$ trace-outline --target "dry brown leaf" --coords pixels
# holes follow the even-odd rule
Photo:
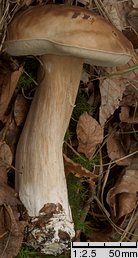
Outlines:
[[[76,131],[79,144],[78,147],[78,152],[85,154],[86,157],[90,159],[92,157],[96,150],[97,145],[101,143],[103,140],[103,128],[99,125],[97,121],[86,112],[84,112],[80,117],[78,122]]]
[[[7,180],[7,171],[10,166],[11,166],[13,158],[13,155],[10,148],[6,143],[7,142],[2,141],[4,142],[0,142],[0,178],[1,182],[5,182],[6,184]]]
[[[95,230],[95,225],[91,225],[93,226],[91,231],[91,235],[90,232],[87,233],[89,238],[88,238],[90,242],[112,242],[112,232],[110,228],[110,231],[107,227],[107,230],[103,230],[103,232],[101,228],[101,230]]]
[[[104,7],[107,12],[110,19],[115,26],[121,31],[128,26],[126,19],[126,16],[128,12],[132,6],[132,1],[130,0],[126,1],[110,0],[103,0]]]
[[[96,180],[97,176],[92,172],[91,172],[85,168],[81,166],[82,165],[76,163],[69,158],[64,154],[63,155],[64,159],[65,173],[67,176],[69,173],[73,173],[76,177],[80,178],[84,177],[82,178],[86,178],[93,181],[94,182]]]
[[[119,115],[120,120],[123,122],[127,122],[127,120],[129,117],[129,107],[127,106],[123,106],[125,107],[121,107],[121,111]]]
[[[11,150],[14,155],[15,148],[17,143],[19,130],[16,124],[14,119],[11,113],[11,115],[8,116],[7,119],[6,123],[4,127],[0,132],[0,139],[4,139],[6,143],[7,143]]]
[[[6,204],[7,205],[15,206],[20,203],[18,199],[17,198],[17,194],[14,189],[7,185],[7,184],[0,181],[0,205]]]
[[[133,111],[130,107],[126,106],[125,107],[121,107],[121,112],[119,116],[121,121],[127,123],[134,124],[138,124],[138,109],[133,109]]]
[[[130,86],[127,86],[123,94],[123,97],[121,101],[120,102],[120,106],[124,107],[128,106],[132,106],[133,107],[137,106],[138,100],[138,85],[135,86],[137,87],[133,87],[133,85],[128,85]]]
[[[130,98],[132,99],[133,97],[133,104],[135,101],[135,107],[137,104],[137,100],[138,88],[137,84],[138,78],[138,69],[134,69],[136,70],[128,73],[122,73],[121,77],[118,76],[118,78],[106,79],[100,84],[101,99],[100,116],[99,118],[101,125],[104,125],[106,121],[114,112],[120,105],[123,106],[124,101],[125,103],[125,98],[128,98],[128,92],[129,90],[129,95],[134,96]],[[138,64],[138,57],[135,53],[133,57],[126,65],[122,65],[118,67],[114,68],[106,68],[105,72],[109,74],[122,71],[127,68],[135,65]]]
[[[19,222],[19,214],[17,210],[17,205],[21,204],[20,203],[20,202],[17,198],[17,194],[14,189],[7,185],[6,180],[7,182],[6,177],[7,170],[10,166],[12,162],[13,156],[11,151],[8,145],[4,142],[0,142],[0,257],[5,258],[10,258],[15,257],[19,251],[19,249],[22,243],[23,237],[23,229],[22,222]],[[3,172],[5,172],[5,179],[2,175]]]
[[[135,23],[134,18],[131,18],[131,24],[133,21],[133,29],[132,26],[128,26],[130,27],[124,31],[124,35],[128,38],[129,42],[130,40],[137,54],[138,50],[138,33],[135,29],[136,24],[135,26],[134,21]],[[130,17],[126,20],[128,20],[128,23],[130,23]]]
[[[121,101],[120,100],[121,111],[120,116],[120,120],[123,122],[135,124],[138,123],[138,83],[137,85],[138,77],[138,69],[136,69],[136,70],[124,75],[125,81],[126,79],[127,86],[123,94],[123,97]],[[138,64],[138,59],[137,55],[134,55],[133,59],[126,65],[122,66],[125,68],[129,67],[127,66],[132,66]]]
[[[22,125],[24,123],[27,113],[28,113],[29,105],[28,101],[22,96],[24,95],[18,94],[14,104],[14,115],[15,121],[17,125],[18,126]]]
[[[82,5],[89,7],[87,6],[91,6],[90,0],[76,0],[77,4],[78,3],[84,4]],[[73,1],[72,0],[72,2],[73,2]]]
[[[13,158],[13,155],[10,148],[6,143],[7,142],[0,142],[0,167],[10,168],[9,167],[11,166]]]
[[[10,123],[8,125],[7,130],[5,136],[6,141],[10,147],[12,150],[13,148],[16,143],[18,134],[18,130],[14,120],[13,118]]]
[[[118,219],[128,214],[136,207],[137,199],[136,195],[129,193],[130,194],[126,193],[120,193],[117,197],[117,201],[118,205],[117,210],[118,208]]]
[[[134,9],[135,8],[138,8],[138,1],[136,0],[132,0],[133,4]]]
[[[122,166],[126,166],[130,165],[132,159],[130,158],[126,158],[122,160],[118,160],[126,156],[128,154],[126,154],[124,149],[121,143],[121,139],[119,135],[120,134],[115,133],[114,135],[113,133],[108,137],[107,142],[107,150],[109,158],[113,161],[116,161],[116,164]]]
[[[84,84],[88,83],[90,78],[90,74],[83,69],[81,76],[81,80]]]
[[[125,80],[123,81],[127,83],[126,91],[127,89],[127,88],[131,86],[131,88],[136,88],[137,91],[138,89],[137,83],[138,77],[138,69],[133,70],[133,69],[127,73],[122,74],[124,73],[122,72],[121,78]],[[111,68],[105,69],[110,72],[115,72],[119,71],[120,72],[124,70],[125,69],[126,69],[138,64],[138,53],[137,55],[134,51],[133,56],[127,64],[122,65],[115,68]]]
[[[123,106],[130,105],[131,106],[137,106],[138,86],[137,87],[138,75],[138,69],[135,69],[135,70],[128,73],[122,73],[121,77],[109,79],[105,79],[100,85],[101,99],[100,116],[99,118],[101,125],[104,125],[106,121],[114,112],[120,105]],[[138,57],[136,53],[135,53],[133,57],[127,64],[119,66],[115,68],[106,68],[106,73],[110,74],[122,71],[127,68],[135,65],[138,64]],[[129,100],[129,104],[128,103],[128,98]]]
[[[23,233],[25,225],[25,223],[21,221],[19,221],[19,216],[18,212],[16,208],[12,209],[10,205],[5,205],[0,207],[0,222],[1,220],[0,227],[0,250],[1,258],[11,258],[15,257],[18,253],[22,244],[23,238]]]
[[[110,189],[107,195],[107,201],[111,209],[112,213],[113,216],[118,218],[118,219],[125,215],[129,214],[136,206],[137,200],[138,184],[138,156],[136,156],[132,161],[130,165],[124,170],[124,174],[119,178],[114,187]]]
[[[121,78],[115,78],[113,79],[106,79],[102,82],[100,86],[101,98],[100,116],[99,118],[100,122],[100,123],[103,127],[104,125],[107,120],[114,112],[119,106],[120,100],[121,100],[126,86],[124,82]]]
[[[138,33],[138,8],[133,8],[127,15],[127,19],[129,24],[130,24],[132,28],[136,33],[137,37],[138,36],[137,31]]]
[[[138,69],[135,69],[137,70],[127,73],[129,74],[124,74],[124,79],[126,80],[127,86],[123,94],[123,97],[121,101],[120,102],[120,106],[130,106],[137,107],[138,99],[138,83],[137,85],[138,77]],[[118,67],[119,71],[121,69],[129,68],[127,67],[132,66],[138,64],[138,57],[135,55],[133,59],[126,65],[125,65],[121,68],[122,67]]]
[[[22,5],[24,5],[28,6],[32,4],[32,0],[23,0]]]
[[[0,120],[3,120],[3,117],[8,107],[8,105],[10,101],[15,89],[17,85],[17,83],[21,74],[23,70],[23,69],[22,65],[19,69],[19,70],[12,72],[7,73],[9,74],[1,74],[0,77]]]

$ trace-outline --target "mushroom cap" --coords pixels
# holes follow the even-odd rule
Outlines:
[[[124,35],[111,24],[107,22],[104,18],[96,14],[89,10],[80,7],[59,5],[40,5],[38,6],[31,7],[24,11],[17,14],[8,27],[7,34],[7,39],[5,44],[6,52],[13,56],[36,55],[52,54],[69,56],[73,56],[84,59],[84,62],[96,65],[105,66],[114,66],[127,63],[133,55],[133,49],[132,45]]]

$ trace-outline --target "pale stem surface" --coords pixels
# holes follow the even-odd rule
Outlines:
[[[69,220],[71,220],[71,215],[68,200],[62,153],[62,147],[65,134],[70,120],[78,89],[82,68],[83,61],[80,59],[69,57],[63,57],[52,55],[47,55],[42,57],[41,56],[42,66],[40,76],[40,84],[34,98],[22,133],[18,144],[16,156],[16,167],[19,171],[16,176],[16,188],[19,193],[20,198],[27,210],[30,216],[38,216],[40,210],[45,204],[50,203],[61,204]]]

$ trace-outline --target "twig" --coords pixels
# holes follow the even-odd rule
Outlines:
[[[111,20],[109,15],[105,9],[105,8],[101,0],[94,0],[95,3],[98,9],[105,19],[106,19],[112,23],[112,20]]]
[[[108,164],[108,169],[107,169],[104,177],[104,181],[102,186],[101,195],[101,201],[103,205],[104,203],[103,197],[104,193],[104,190],[108,179],[111,167],[111,161],[109,165]]]
[[[95,201],[97,202],[102,211],[106,216],[107,219],[110,224],[115,230],[119,235],[122,235],[124,231],[125,230],[119,227],[114,223],[110,217],[110,215],[100,201],[97,197],[98,196],[94,196]],[[133,234],[131,234],[133,233],[128,232],[127,234],[130,236],[138,236]]]
[[[103,175],[104,174],[103,171],[103,160],[102,153],[101,149],[99,150],[100,156],[100,165],[98,179],[98,184],[97,195],[99,199],[100,197],[101,188]]]
[[[135,208],[132,213],[131,217],[127,225],[127,226],[124,231],[119,241],[122,242],[123,242],[130,230],[130,229],[132,226],[134,222],[138,217],[138,210],[136,213],[136,208]]]
[[[103,166],[106,166],[111,164],[111,165],[116,163],[127,158],[132,156],[138,153],[138,150],[125,156],[114,161],[112,161],[108,163],[103,164]],[[100,167],[100,165],[95,165],[96,167]]]
[[[86,161],[85,158],[82,158],[84,157],[80,155],[69,143],[64,140],[64,142],[76,155],[83,160]]]

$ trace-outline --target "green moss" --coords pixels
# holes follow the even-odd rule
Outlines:
[[[84,204],[86,200],[88,197],[88,189],[84,186],[84,182],[83,182],[78,178],[74,176],[74,175],[70,173],[67,177],[67,182],[69,201],[72,212],[73,219],[75,227],[75,230],[81,230],[81,232],[85,232],[85,223],[80,221],[85,212],[83,209]]]
[[[72,132],[76,132],[76,126],[80,116],[86,111],[87,112],[92,112],[92,107],[88,103],[88,99],[87,95],[81,92],[80,92],[77,97],[76,100],[71,119],[69,126],[69,131]]]
[[[20,77],[18,84],[18,89],[23,88],[25,90],[29,90],[36,86],[34,83],[34,81],[37,81],[37,75],[38,61],[36,59],[32,58],[24,58],[26,59],[21,62],[25,61],[23,62],[25,62],[24,69],[24,71]]]
[[[65,136],[65,140],[66,142],[70,141],[74,138],[76,137],[76,129],[77,123],[79,119],[80,115],[82,115],[85,111],[88,112],[92,113],[93,108],[88,103],[88,99],[87,95],[81,92],[80,92],[77,97],[76,99],[75,106],[73,110],[69,126]]]
[[[34,257],[35,258],[39,258],[41,257],[37,255],[37,252],[29,248],[29,247],[25,245],[23,246],[22,247],[19,253],[16,258],[29,258]]]
[[[30,89],[31,87],[32,89],[33,80],[31,78],[31,74],[30,77],[28,76],[24,73],[23,73],[20,78],[18,84],[18,89],[23,88],[26,90]]]
[[[69,140],[69,143],[74,136],[75,134],[75,132],[71,131],[72,130],[67,129],[64,139],[67,143]]]
[[[26,245],[23,245],[19,253],[16,257],[17,258],[55,258],[56,257],[55,256],[51,255],[48,255],[40,254],[31,248]],[[69,254],[67,253],[68,254],[56,256],[57,257],[60,258],[69,258]]]
[[[79,230],[84,233],[89,230],[89,222],[86,221],[82,219],[85,215],[86,211],[82,208],[85,206],[86,201],[88,198],[88,190],[87,186],[82,180],[77,178],[72,174],[70,173],[67,177],[67,181],[68,191],[69,201],[71,208],[74,224],[75,226],[75,230]],[[78,155],[73,152],[72,148],[68,149],[68,144],[66,147],[66,142],[69,142],[70,146],[72,141],[73,143],[73,139],[76,139],[76,127],[80,116],[86,111],[92,113],[93,108],[88,104],[88,100],[87,95],[86,95],[82,92],[78,94],[76,101],[76,105],[73,111],[72,116],[69,127],[66,134],[65,139],[64,149],[68,154],[70,158],[70,159],[79,164],[90,171],[92,171],[94,164],[100,163],[99,162],[99,155],[95,155],[91,160],[87,159],[85,156],[78,154]]]
[[[94,165],[99,164],[99,156],[98,154],[93,157],[90,160],[85,157],[81,155],[77,155],[73,153],[71,157],[70,158],[75,162],[79,164],[83,167],[89,170],[90,171],[92,171]]]
[[[90,112],[92,111],[92,107],[91,106],[88,102],[88,97],[85,95],[87,94],[85,94],[81,92],[82,93],[79,93],[76,99],[75,107],[74,107],[72,115],[72,119],[78,121],[79,118],[85,111]]]

